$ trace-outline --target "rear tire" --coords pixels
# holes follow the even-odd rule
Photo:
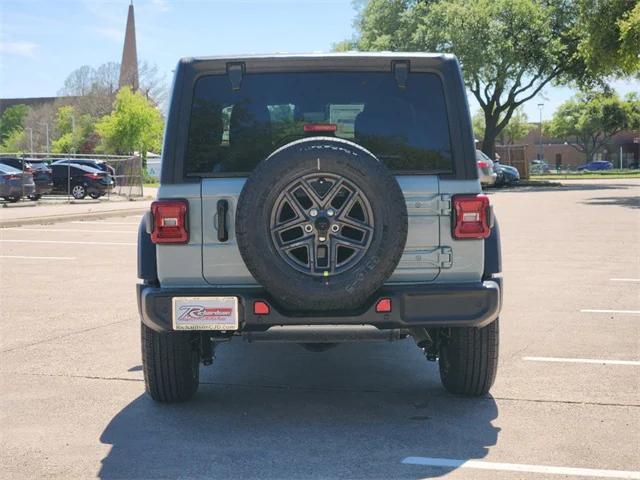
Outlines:
[[[481,396],[487,394],[495,380],[498,362],[499,338],[499,322],[497,318],[494,322],[482,328],[467,327],[459,328],[451,328],[451,334],[446,344],[441,347],[439,363],[440,377],[444,388],[451,393],[472,396]]]
[[[30,195],[28,198],[33,201],[37,201],[43,196],[40,194],[33,194],[35,195]]]
[[[92,199],[98,199],[103,195],[100,193],[96,193],[94,192],[89,194]]]
[[[80,200],[85,198],[86,196],[86,189],[81,185],[75,185],[72,189],[72,196],[76,199]]]
[[[199,365],[200,355],[197,340],[191,332],[176,332],[158,333],[141,323],[142,359],[146,392],[157,402],[166,403],[180,402],[188,400],[196,393],[199,383]]]

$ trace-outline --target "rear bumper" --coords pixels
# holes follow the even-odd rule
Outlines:
[[[288,312],[278,307],[265,290],[251,287],[219,288],[164,288],[146,284],[137,284],[138,305],[142,322],[157,332],[172,331],[172,298],[186,296],[236,296],[239,300],[239,330],[244,332],[263,331],[273,326],[306,325],[310,326],[331,325],[372,325],[381,329],[391,329],[421,327],[431,328],[440,327],[482,327],[497,319],[501,306],[501,278],[481,282],[453,284],[386,286],[380,289],[360,311],[328,314]],[[266,301],[272,307],[269,315],[253,315],[253,304],[255,300]],[[375,305],[380,298],[390,298],[392,302],[392,311],[388,313],[375,313]]]

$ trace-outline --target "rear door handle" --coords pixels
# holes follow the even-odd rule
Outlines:
[[[229,205],[227,200],[219,200],[217,203],[217,237],[220,242],[226,242],[229,237],[228,233],[227,220],[227,216]]]

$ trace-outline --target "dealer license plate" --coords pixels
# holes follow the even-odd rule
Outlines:
[[[174,330],[238,330],[238,297],[173,297],[173,326]]]

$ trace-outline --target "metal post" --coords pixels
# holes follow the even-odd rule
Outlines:
[[[620,170],[624,169],[623,168],[623,149],[621,145],[619,148],[619,160]]]
[[[70,191],[71,181],[71,173],[70,175],[71,169],[71,157],[69,160],[67,170],[68,177],[67,178],[67,183],[68,203],[71,203]],[[75,158],[75,118],[72,114],[71,120],[72,124],[72,154]]]
[[[48,122],[45,123],[46,131],[46,149],[47,157],[51,156],[50,155],[50,148],[49,141],[50,143],[49,134],[49,127]]]
[[[540,160],[543,160],[544,158],[543,146],[542,139],[542,109],[544,105],[543,103],[539,103],[538,105],[539,109],[539,142]]]

